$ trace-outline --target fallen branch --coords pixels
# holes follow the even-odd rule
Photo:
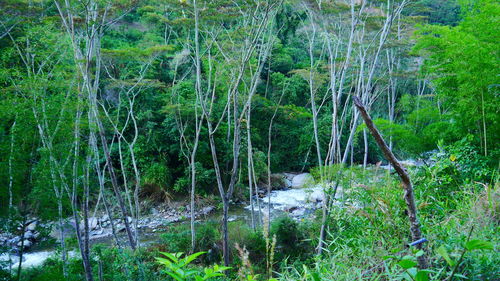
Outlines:
[[[358,109],[368,128],[375,139],[379,147],[382,151],[385,157],[394,168],[401,179],[405,193],[404,196],[408,211],[408,216],[410,223],[410,231],[412,236],[412,240],[415,241],[422,239],[421,235],[420,224],[417,216],[417,212],[412,184],[409,176],[406,170],[396,158],[385,142],[372,120],[358,96],[353,96],[353,100],[355,105]],[[422,270],[428,267],[426,255],[421,255],[418,259],[419,266]],[[416,245],[418,249],[422,250],[423,244]]]

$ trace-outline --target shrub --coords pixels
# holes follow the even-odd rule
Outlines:
[[[285,258],[289,258],[292,260],[306,258],[314,252],[314,248],[307,236],[304,228],[300,227],[297,222],[288,216],[284,216],[279,218],[272,222],[271,227],[271,236],[276,235],[277,247],[276,260],[281,260]]]
[[[189,228],[189,225],[181,225],[177,226],[168,228],[168,231],[160,236],[162,243],[164,249],[169,252],[189,252],[191,245],[191,236]]]

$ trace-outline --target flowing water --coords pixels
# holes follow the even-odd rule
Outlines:
[[[320,187],[311,187],[313,188],[289,189],[272,191],[269,196],[263,198],[259,198],[259,204],[254,199],[254,209],[257,219],[258,206],[260,205],[262,216],[267,216],[269,201],[271,205],[271,219],[287,213],[295,217],[301,217],[306,216],[317,207],[322,198],[322,191]],[[24,253],[22,265],[24,268],[29,267],[39,266],[49,257],[58,255],[55,249],[57,245],[54,245]],[[140,244],[145,245],[159,243],[161,234],[166,232],[169,225],[163,225],[153,228],[147,228],[140,230]],[[229,221],[242,221],[250,225],[251,221],[251,206],[243,204],[232,204],[229,210]],[[216,220],[220,220],[222,213],[217,210],[204,217],[199,219],[199,221]],[[108,236],[101,238],[92,240],[91,244],[102,243],[112,245],[114,241],[112,236]],[[19,257],[11,253],[10,258],[13,263],[11,268],[16,269],[19,262]],[[9,255],[5,253],[0,255],[0,261],[4,266],[8,266]],[[119,239],[126,243],[126,236],[122,231],[119,235]],[[75,251],[71,251],[70,256],[79,256]],[[176,223],[176,224],[189,222],[184,220]]]

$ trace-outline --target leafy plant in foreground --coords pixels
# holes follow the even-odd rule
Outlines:
[[[455,277],[463,279],[468,279],[468,277],[458,273],[459,268],[463,260],[466,253],[475,250],[493,250],[493,244],[490,242],[476,239],[470,240],[473,228],[471,228],[466,242],[461,252],[460,256],[456,260],[452,259],[443,245],[436,250],[436,253],[444,259],[451,269],[451,272],[447,273],[444,280],[442,274],[446,268],[442,268],[438,271],[428,270],[427,269],[421,270],[416,269],[417,263],[414,256],[405,256],[396,264],[406,271],[400,276],[410,280],[417,281],[440,280],[452,281]],[[424,252],[420,251],[416,253],[417,257]],[[436,273],[432,276],[430,276],[431,273]]]
[[[161,252],[166,258],[155,258],[158,262],[166,267],[165,272],[173,278],[178,281],[184,281],[193,279],[197,281],[208,280],[215,277],[219,277],[224,275],[222,272],[231,268],[229,267],[220,266],[216,264],[212,267],[207,267],[202,271],[188,268],[189,264],[195,260],[199,256],[206,252],[198,252],[191,255],[188,255],[182,258],[183,253],[171,253]]]

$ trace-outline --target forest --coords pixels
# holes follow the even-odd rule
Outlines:
[[[408,281],[451,280],[500,280],[500,260],[500,2],[493,0],[0,0],[0,280],[92,281],[133,280],[143,281],[260,280],[403,280]]]

